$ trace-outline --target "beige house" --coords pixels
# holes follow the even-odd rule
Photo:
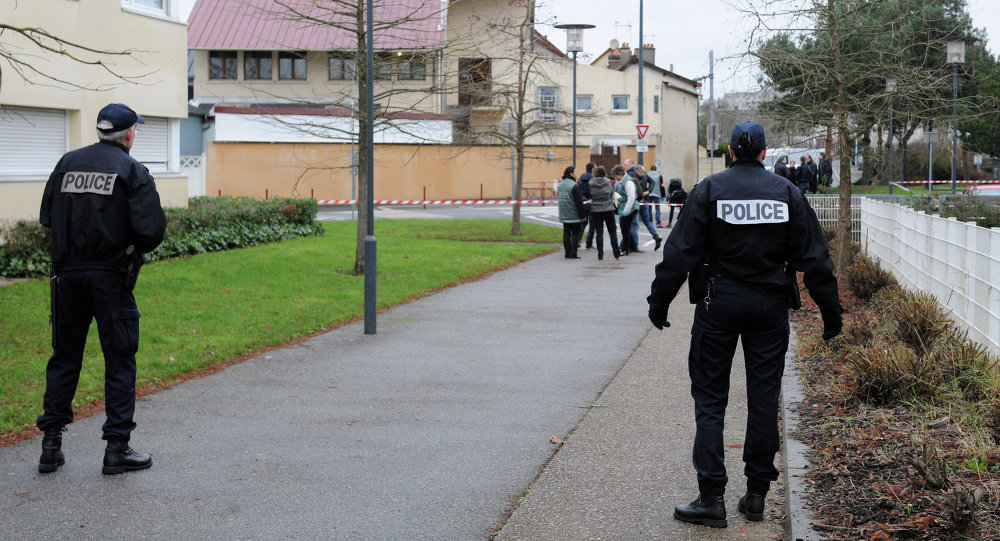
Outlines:
[[[375,57],[377,116],[375,159],[375,199],[503,198],[512,196],[510,148],[497,137],[511,113],[510,100],[520,64],[531,63],[526,98],[532,130],[526,141],[525,188],[550,184],[572,160],[572,60],[532,27],[533,1],[479,0],[402,0],[376,3],[376,21],[391,21],[390,5],[417,14],[389,32],[376,32]],[[204,139],[207,195],[293,196],[332,200],[354,199],[355,181],[351,167],[358,130],[356,116],[357,40],[347,21],[319,12],[329,24],[305,23],[276,10],[272,0],[198,0],[189,19],[189,47],[193,53],[193,105],[207,111]],[[580,171],[593,158],[611,164],[635,155],[639,66],[578,65],[577,164]],[[644,124],[650,124],[645,164],[659,163],[665,177],[694,178],[698,84],[646,63]],[[530,48],[525,60],[519,55],[522,31]],[[303,0],[304,9],[320,9]]]
[[[100,109],[109,102],[124,102],[146,118],[131,154],[146,165],[154,175],[163,206],[187,206],[188,178],[179,171],[179,120],[187,117],[186,88],[186,25],[178,19],[178,0],[33,0],[29,2],[4,2],[0,7],[0,21],[16,27],[37,27],[67,42],[59,46],[87,62],[101,61],[101,66],[78,62],[41,49],[19,34],[7,30],[0,37],[2,48],[13,53],[16,61],[25,63],[18,72],[5,64],[0,89],[0,219],[36,219],[45,182],[62,153],[96,142],[96,118]],[[125,54],[101,54],[72,47],[68,42],[103,52],[129,52]],[[50,39],[44,38],[45,44],[56,44]]]

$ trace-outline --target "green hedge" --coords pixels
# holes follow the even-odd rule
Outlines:
[[[282,198],[261,201],[250,198],[214,197],[190,198],[188,209],[166,208],[168,223],[163,243],[147,257],[152,260],[245,247],[296,237],[322,235],[325,229],[315,220],[319,208],[315,200]],[[51,265],[49,253],[50,232],[36,221],[20,221],[0,225],[0,235],[6,244],[0,245],[0,276],[11,277],[45,276],[49,273]]]

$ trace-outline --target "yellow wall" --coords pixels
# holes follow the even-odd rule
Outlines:
[[[283,144],[213,143],[207,151],[206,192],[210,197],[219,195],[263,197],[313,197],[317,199],[352,199],[349,144]],[[487,199],[503,199],[511,196],[510,147],[492,146],[463,147],[455,146],[378,145],[375,150],[375,199],[396,199],[415,200],[426,199],[479,199],[482,184],[482,196]],[[524,186],[543,183],[550,186],[552,180],[561,177],[564,168],[572,163],[572,148],[533,146],[526,150]],[[582,173],[589,158],[587,147],[577,147],[578,173]],[[655,147],[643,159],[648,165],[655,162]],[[555,156],[551,161],[546,158],[549,151]],[[636,157],[626,152],[622,158]]]

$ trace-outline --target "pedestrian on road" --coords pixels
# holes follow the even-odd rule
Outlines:
[[[622,233],[622,238],[620,248],[621,253],[626,256],[633,252],[639,252],[637,241],[638,228],[635,221],[640,205],[638,198],[639,190],[636,180],[630,175],[625,174],[625,166],[619,165],[613,168],[612,173],[617,183],[616,190],[619,195],[617,209],[620,219],[619,223]]]
[[[103,439],[107,441],[102,472],[109,475],[151,467],[151,455],[136,452],[128,445],[134,427],[136,360],[139,338],[139,314],[132,291],[145,253],[152,251],[163,239],[167,222],[153,178],[145,166],[128,155],[144,119],[124,104],[109,104],[99,112],[96,125],[99,142],[67,153],[60,159],[45,185],[40,212],[40,224],[51,229],[52,278],[51,287],[53,353],[48,362],[42,415],[37,418],[37,427],[44,432],[39,468],[40,473],[54,472],[66,461],[61,448],[63,428],[73,421],[72,402],[78,385],[87,334],[92,320],[96,321],[105,360],[105,406],[107,419],[103,426]]]
[[[586,236],[586,249],[589,250],[593,249],[594,232],[592,227],[586,228],[590,222],[590,214],[592,211],[592,205],[588,203],[592,198],[590,190],[590,182],[594,175],[593,174],[595,164],[591,162],[586,164],[584,173],[578,178],[577,182],[580,187],[582,196],[584,200],[585,219],[583,228],[587,229]]]
[[[606,176],[606,169],[602,166],[596,166],[593,177],[590,181],[590,189],[592,200],[590,218],[590,232],[596,232],[596,243],[599,260],[603,260],[604,253],[603,234],[605,226],[609,234],[609,238],[615,259],[619,258],[620,254],[614,217],[616,207],[612,197],[613,189],[611,182]]]
[[[684,211],[668,238],[648,298],[649,318],[658,329],[668,326],[668,307],[687,279],[691,302],[696,304],[688,362],[697,428],[692,453],[700,494],[691,504],[675,506],[674,519],[715,527],[727,527],[724,495],[728,479],[724,462],[723,428],[729,393],[731,365],[738,339],[742,339],[746,371],[748,414],[743,454],[748,489],[738,502],[737,510],[753,521],[763,520],[766,493],[779,474],[773,463],[779,444],[777,420],[779,393],[789,332],[788,309],[798,298],[797,283],[785,267],[804,273],[805,286],[821,310],[825,341],[839,334],[842,324],[842,312],[832,263],[818,219],[800,190],[780,176],[765,170],[766,138],[762,126],[756,122],[741,122],[732,131],[729,153],[734,162],[730,168],[706,178],[691,190]]]
[[[658,228],[664,227],[661,215],[660,200],[665,198],[665,194],[663,180],[661,175],[657,170],[657,166],[653,165],[646,175],[649,194],[647,197],[649,201],[655,209],[655,215],[653,219],[654,225]]]
[[[575,180],[575,167],[571,165],[565,168],[562,179],[557,186],[559,216],[564,228],[563,242],[566,258],[576,259],[580,257],[577,254],[583,226],[586,216],[580,187]]]

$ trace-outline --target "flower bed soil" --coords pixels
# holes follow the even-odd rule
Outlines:
[[[801,418],[796,437],[810,445],[812,470],[807,479],[810,486],[808,497],[814,528],[829,540],[931,540],[954,539],[1000,540],[1000,453],[996,440],[985,452],[987,471],[976,473],[964,466],[973,455],[962,441],[966,436],[961,425],[942,419],[935,424],[905,405],[882,407],[864,404],[853,395],[850,375],[841,359],[835,356],[820,338],[823,326],[816,306],[803,291],[803,309],[791,313],[799,338],[798,364],[803,378],[804,401],[798,407]],[[957,531],[947,504],[949,489],[932,488],[912,464],[912,460],[922,455],[921,441],[929,437],[949,466],[950,486],[965,485],[981,490],[981,499],[972,515],[972,525],[962,533]],[[842,286],[841,299],[849,313],[863,310],[863,303]]]

